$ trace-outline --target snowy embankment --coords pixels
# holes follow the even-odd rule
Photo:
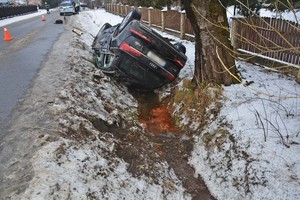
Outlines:
[[[157,182],[146,176],[134,177],[128,171],[130,164],[126,163],[116,155],[116,146],[119,142],[115,135],[111,133],[114,126],[128,128],[133,131],[142,129],[136,120],[137,103],[124,87],[119,85],[98,71],[90,61],[92,58],[90,46],[101,25],[107,22],[114,24],[120,22],[122,18],[108,13],[103,10],[85,11],[75,16],[76,22],[72,27],[80,29],[85,33],[81,36],[73,35],[70,45],[65,47],[68,51],[68,61],[64,67],[68,68],[68,73],[62,75],[66,80],[58,96],[54,101],[52,109],[53,114],[61,116],[60,125],[64,128],[60,132],[67,137],[53,141],[47,134],[38,139],[42,147],[37,153],[32,160],[35,175],[25,193],[20,195],[20,199],[191,199],[190,195],[186,194],[181,182],[169,167],[167,163],[157,163],[157,170],[160,177]],[[195,140],[195,146],[189,161],[195,169],[195,176],[201,175],[212,193],[219,200],[236,199],[300,199],[300,122],[300,85],[295,82],[293,78],[277,73],[271,73],[261,68],[241,62],[236,62],[244,83],[224,88],[222,109],[214,121],[210,121],[203,131],[194,136]],[[188,63],[180,77],[192,77],[194,58],[194,43],[183,41],[187,47]],[[164,36],[177,39],[164,33]],[[122,128],[114,131],[122,132]],[[189,123],[195,125],[197,121]],[[188,122],[187,117],[182,118]],[[19,198],[15,194],[14,199]]]
[[[243,84],[235,85],[228,87],[224,87],[224,91],[223,106],[220,113],[216,119],[207,126],[205,130],[195,137],[195,146],[190,159],[190,164],[195,167],[196,173],[202,176],[214,196],[218,199],[300,199],[299,181],[300,173],[300,140],[299,136],[300,132],[300,86],[290,77],[281,74],[271,73],[259,67],[237,61],[237,65],[243,79]],[[187,47],[187,54],[189,58],[186,70],[181,73],[181,77],[192,77],[194,58],[194,47],[193,43],[183,41]],[[162,33],[166,37],[177,39],[167,34]],[[120,17],[114,16],[107,20],[113,20]],[[92,20],[97,23],[96,16],[88,15],[90,17],[96,17]],[[93,27],[87,23],[84,23],[88,27]],[[147,195],[142,198],[149,199]]]
[[[202,133],[195,137],[196,144],[189,163],[194,166],[196,170],[196,174],[200,174],[204,179],[212,194],[218,199],[278,199],[293,200],[300,199],[300,102],[300,85],[295,82],[295,77],[292,77],[278,73],[270,72],[260,67],[237,61],[237,65],[244,83],[224,88],[223,106],[217,118],[208,125]],[[261,13],[262,16],[271,16],[266,13]],[[288,12],[283,15],[289,16]]]
[[[217,119],[210,124],[205,129],[199,136],[195,137],[196,143],[190,162],[204,179],[212,193],[219,199],[300,199],[300,135],[300,85],[295,82],[294,78],[284,75],[275,73],[271,73],[257,66],[239,62],[239,69],[247,86],[240,84],[224,88],[224,100],[222,109]]]
[[[181,182],[170,168],[166,162],[155,163],[157,173],[160,177],[154,180],[150,177],[144,176],[134,177],[128,170],[132,163],[127,163],[117,155],[116,147],[121,141],[115,136],[131,132],[142,132],[142,127],[136,122],[137,103],[125,87],[118,84],[105,75],[93,66],[91,46],[94,37],[105,22],[113,24],[120,22],[122,18],[107,13],[103,10],[81,12],[71,20],[65,30],[71,33],[72,28],[77,28],[83,31],[83,35],[64,36],[58,42],[68,41],[67,36],[72,41],[66,45],[67,55],[61,55],[67,58],[64,69],[65,82],[58,95],[54,100],[51,112],[60,118],[59,122],[61,126],[58,131],[63,137],[55,139],[46,134],[40,136],[38,141],[41,147],[32,160],[33,169],[35,174],[24,194],[19,196],[13,194],[14,199],[142,199],[191,199],[190,195],[186,193]],[[147,166],[139,166],[142,168]]]

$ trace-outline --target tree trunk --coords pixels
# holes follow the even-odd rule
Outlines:
[[[226,15],[226,11],[219,2],[218,0],[183,0],[184,7],[187,15],[194,29],[195,33],[196,44],[195,67],[194,79],[198,84],[203,83],[209,83],[229,85],[238,82],[235,64],[235,60],[229,38],[228,24]]]

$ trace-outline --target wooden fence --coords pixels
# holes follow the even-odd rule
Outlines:
[[[300,25],[286,20],[271,18],[233,18],[232,23],[231,36],[232,44],[234,48],[249,54],[249,53],[257,57],[293,66],[300,69]],[[190,22],[187,18],[185,12],[181,12],[172,10],[166,11],[152,8],[138,7],[142,14],[142,21],[150,26],[158,28],[163,31],[167,31],[179,36],[182,39],[187,39],[194,40],[195,35]],[[127,5],[107,4],[106,10],[114,14],[125,16],[131,11],[132,7]]]
[[[232,22],[232,43],[235,49],[238,49],[245,52],[264,58],[291,65],[300,69],[300,25],[293,22],[280,19],[272,18],[262,18],[254,17],[252,18],[243,19],[239,18],[234,18]]]
[[[141,11],[142,17],[142,21],[150,26],[152,26],[160,29],[164,32],[167,31],[174,34],[179,36],[182,39],[189,39],[194,40],[194,32],[190,22],[186,16],[185,12],[182,12],[171,10],[166,11],[152,8],[139,7],[137,8]],[[109,12],[120,15],[121,16],[125,16],[129,13],[132,8],[131,6],[125,5],[111,4],[107,4],[106,9]]]

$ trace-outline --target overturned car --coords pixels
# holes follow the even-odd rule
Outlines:
[[[185,46],[180,43],[172,44],[152,29],[141,22],[141,14],[137,9],[133,9],[123,20],[120,24],[112,26],[108,23],[104,24],[95,38],[92,45],[96,59],[96,65],[105,73],[113,76],[128,86],[135,87],[144,90],[153,90],[171,82],[174,81],[185,64],[187,59],[185,55],[186,50]]]

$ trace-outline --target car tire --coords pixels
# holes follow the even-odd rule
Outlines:
[[[118,28],[118,33],[120,33],[127,25],[127,24],[133,20],[140,20],[141,18],[141,14],[139,10],[137,9],[132,9],[126,16],[122,21],[120,24]]]
[[[182,43],[178,42],[179,43],[175,43],[174,46],[174,47],[180,51],[181,53],[185,54],[186,52],[186,48]]]

